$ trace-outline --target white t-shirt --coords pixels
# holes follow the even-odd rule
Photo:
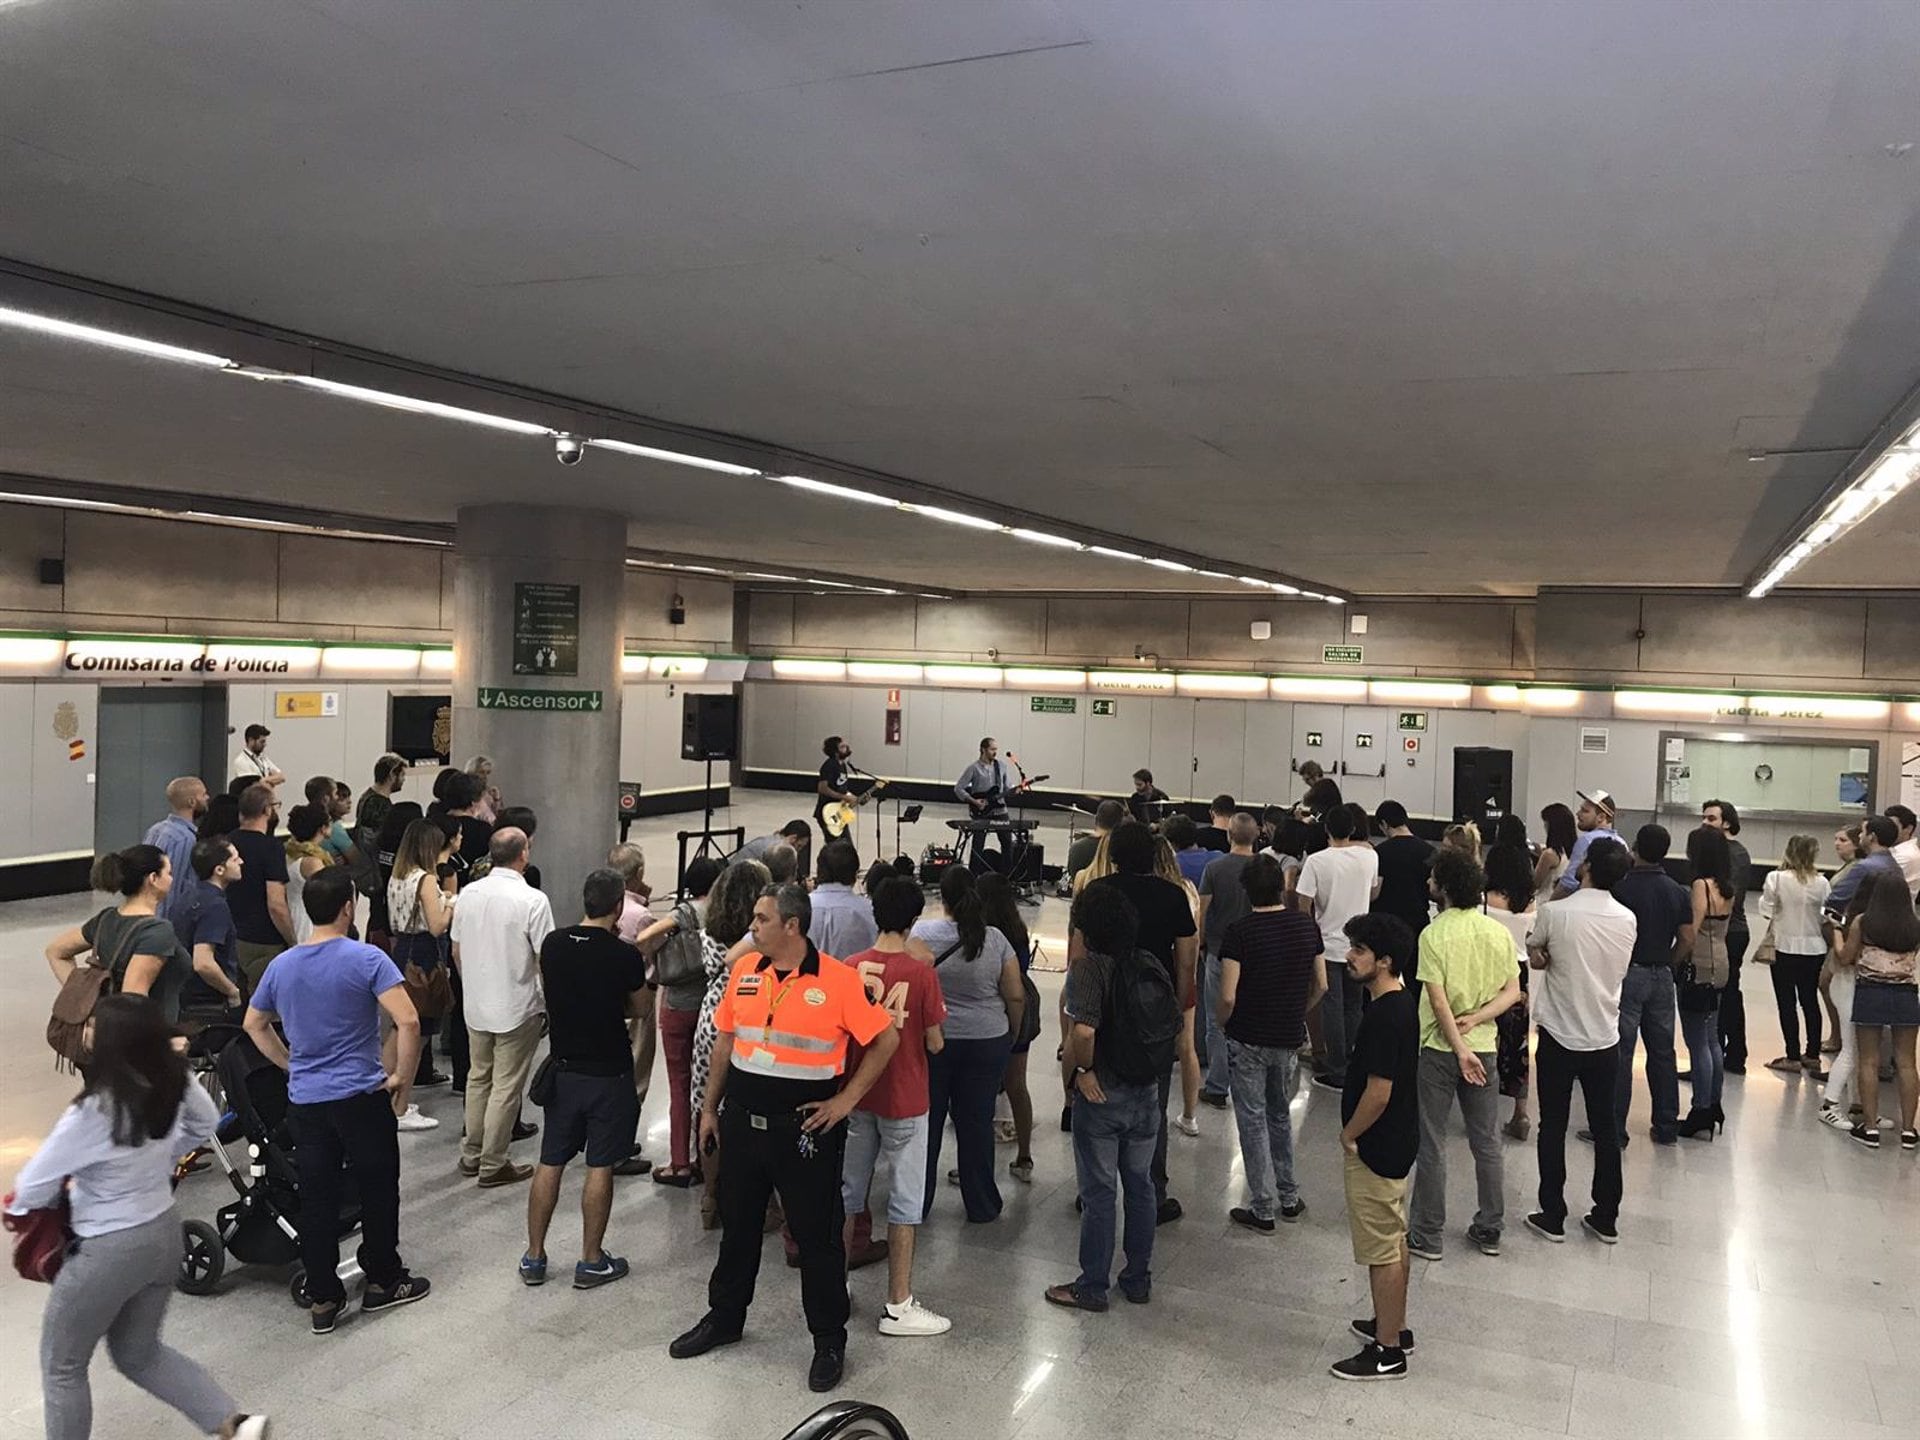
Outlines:
[[[1890,851],[1892,857],[1901,870],[1911,894],[1920,900],[1920,836],[1896,844]]]
[[[1378,877],[1378,856],[1370,844],[1333,846],[1306,857],[1296,882],[1296,894],[1308,903],[1322,934],[1323,952],[1330,967],[1346,958],[1350,947],[1343,928],[1349,919],[1370,909],[1373,885]]]
[[[543,1011],[537,960],[542,943],[555,928],[549,902],[541,892],[532,888],[517,869],[496,869],[461,890],[451,926],[451,939],[458,948],[466,1024],[473,1030],[496,1035],[512,1032]]]
[[[257,756],[248,750],[244,749],[235,755],[231,768],[230,781],[245,776],[263,778],[270,774],[278,772],[279,768],[264,752]]]
[[[1484,908],[1484,913],[1502,924],[1510,933],[1514,939],[1518,963],[1523,967],[1527,965],[1526,945],[1533,928],[1538,910],[1531,909],[1519,914],[1487,904]]]
[[[1637,919],[1607,891],[1583,888],[1536,911],[1528,948],[1546,952],[1549,962],[1545,969],[1532,972],[1531,1009],[1535,1022],[1565,1048],[1586,1053],[1619,1046],[1619,1001],[1637,933]]]

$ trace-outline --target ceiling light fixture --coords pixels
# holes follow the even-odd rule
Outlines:
[[[1032,543],[1074,550],[1083,550],[1087,547],[1079,541],[1041,531],[1014,526],[1009,532],[1015,537]]]
[[[238,365],[228,372],[251,379],[290,385],[403,412],[428,416],[521,435],[547,437],[557,434],[549,426],[364,386],[353,385],[320,377]]]
[[[1179,573],[1194,573],[1194,567],[1173,560],[1157,557],[1148,557],[1145,563],[1155,567]]]
[[[777,483],[836,498],[893,508],[899,505],[893,498],[833,483],[796,475],[770,476]]]
[[[951,524],[977,529],[999,531],[1007,528],[999,522],[942,507],[915,503],[902,503],[899,508]]]
[[[619,440],[602,438],[587,438],[584,443],[592,448],[740,477],[754,477],[763,473],[757,469],[679,452],[670,451]]]
[[[117,350],[146,357],[216,369],[232,369],[237,363],[227,357],[145,339],[49,316],[0,306],[0,326]]]
[[[1137,562],[1146,558],[1138,553],[1116,548],[1095,544],[1088,547],[1092,553],[1112,558]]]
[[[1748,588],[1748,598],[1763,598],[1810,557],[1864,521],[1902,491],[1920,471],[1920,427],[1915,427],[1892,444],[1875,452],[1863,450],[1849,468],[1854,477],[1821,508],[1802,518],[1797,534]]]

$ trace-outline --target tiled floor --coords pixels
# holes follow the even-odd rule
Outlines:
[[[1543,1244],[1522,1228],[1537,1174],[1530,1146],[1507,1146],[1508,1243],[1497,1260],[1477,1255],[1457,1235],[1471,1206],[1472,1170],[1462,1137],[1449,1157],[1453,1213],[1445,1262],[1415,1262],[1410,1318],[1421,1339],[1410,1378],[1396,1385],[1341,1385],[1324,1368],[1352,1349],[1345,1321],[1367,1310],[1364,1273],[1351,1264],[1342,1212],[1333,1096],[1304,1092],[1294,1106],[1307,1219],[1268,1238],[1230,1229],[1225,1211],[1242,1197],[1230,1117],[1206,1110],[1199,1140],[1173,1136],[1173,1187],[1189,1213],[1158,1235],[1154,1303],[1090,1317],[1047,1307],[1040,1289],[1073,1274],[1076,1236],[1070,1152],[1057,1127],[1057,1083],[1037,1060],[1037,1174],[1031,1189],[1006,1180],[1007,1212],[995,1226],[968,1226],[950,1189],[923,1234],[916,1291],[956,1325],[937,1340],[886,1340],[872,1331],[885,1280],[876,1269],[853,1276],[856,1313],[846,1393],[894,1408],[917,1440],[1048,1440],[1300,1436],[1507,1440],[1537,1436],[1890,1437],[1920,1430],[1920,1156],[1864,1152],[1814,1123],[1811,1087],[1760,1068],[1728,1083],[1726,1134],[1664,1151],[1644,1142],[1645,1092],[1637,1098],[1619,1246]],[[773,1440],[816,1406],[802,1375],[810,1352],[792,1276],[771,1244],[747,1343],[694,1362],[670,1361],[665,1342],[700,1315],[716,1237],[700,1232],[694,1197],[640,1180],[621,1182],[609,1243],[634,1262],[634,1277],[602,1293],[522,1289],[512,1270],[523,1243],[524,1191],[481,1192],[455,1175],[458,1103],[439,1090],[423,1101],[443,1127],[404,1138],[404,1253],[437,1287],[426,1305],[311,1338],[278,1273],[234,1272],[215,1298],[175,1300],[168,1337],[213,1367],[244,1404],[273,1411],[286,1437],[619,1437],[623,1440]],[[0,906],[0,971],[11,999],[0,1021],[0,1172],[10,1177],[70,1093],[39,1038],[52,988],[38,952],[49,934],[87,909],[78,898]],[[0,1438],[39,1434],[36,1336],[44,1291],[9,1278],[0,1284]],[[102,1354],[94,1366],[99,1435],[123,1440],[188,1434],[185,1424],[120,1381]],[[1765,970],[1750,966],[1748,1004],[1756,1063],[1779,1044]],[[805,808],[791,797],[746,793],[738,813],[754,834]],[[181,1190],[182,1210],[209,1218],[226,1194],[218,1178],[200,1177]],[[556,1257],[577,1232],[577,1179],[568,1185],[553,1241]],[[677,816],[638,827],[657,863],[670,855]],[[666,1142],[662,1083],[646,1116],[654,1155]],[[1064,907],[1049,901],[1039,931],[1058,940]],[[1576,1144],[1574,1185],[1589,1174]]]

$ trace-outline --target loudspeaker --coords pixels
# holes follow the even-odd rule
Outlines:
[[[731,693],[711,694],[688,693],[683,696],[683,729],[682,758],[696,761],[733,760],[737,754],[738,710],[737,696]]]
[[[1457,822],[1473,822],[1481,826],[1484,839],[1489,839],[1487,822],[1511,812],[1513,795],[1513,755],[1510,750],[1487,747],[1455,747],[1454,752],[1454,784],[1453,819]]]

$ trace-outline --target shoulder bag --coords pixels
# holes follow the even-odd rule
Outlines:
[[[691,985],[705,980],[705,963],[697,914],[685,904],[675,907],[675,915],[679,921],[677,931],[669,937],[653,957],[654,979],[659,988],[668,989]]]
[[[22,1279],[42,1283],[52,1283],[57,1276],[72,1241],[70,1201],[64,1188],[55,1204],[16,1215],[9,1212],[0,1218],[6,1231],[13,1235],[13,1266]],[[4,1202],[10,1205],[14,1196],[9,1192]]]

